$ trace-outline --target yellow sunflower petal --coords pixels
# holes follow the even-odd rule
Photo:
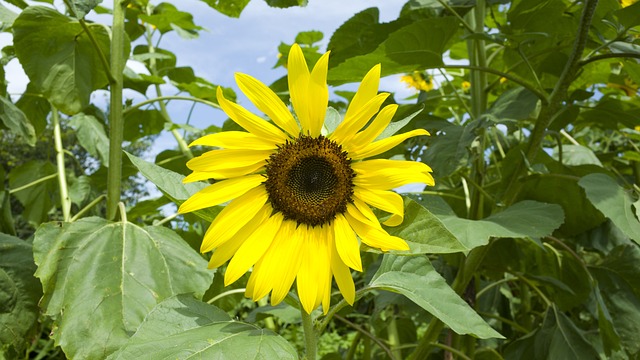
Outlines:
[[[244,242],[256,229],[262,223],[272,214],[272,207],[266,204],[257,214],[228,241],[222,244],[222,245],[215,249],[210,259],[208,267],[210,269],[219,267],[233,257],[236,252]]]
[[[377,115],[371,123],[362,131],[354,136],[349,145],[349,148],[361,148],[369,144],[386,129],[398,108],[398,104],[392,104],[384,107]]]
[[[361,272],[362,270],[362,266],[360,254],[360,246],[353,230],[342,214],[337,214],[333,226],[335,234],[335,246],[342,262],[351,268]]]
[[[369,189],[387,190],[412,183],[423,183],[432,186],[434,185],[434,180],[431,174],[431,168],[424,163],[411,161],[401,161],[382,159],[376,159],[353,163],[351,168],[355,171],[356,175],[353,181],[354,185]]]
[[[330,261],[329,256],[326,235],[328,233],[321,228],[308,229],[308,235],[302,250],[302,260],[296,280],[298,296],[303,307],[307,313],[311,313],[322,301],[328,278],[330,279]]]
[[[396,226],[402,223],[404,216],[404,202],[401,196],[396,193],[391,191],[387,191],[368,189],[357,186],[354,189],[354,195],[363,201],[372,206],[387,212],[391,213],[391,217],[383,223],[388,226]]]
[[[224,149],[209,151],[199,156],[188,161],[186,165],[191,170],[207,172],[213,172],[224,169],[228,169],[248,167],[266,160],[274,152],[270,150],[230,149]]]
[[[217,99],[224,112],[235,122],[240,126],[251,133],[266,140],[279,144],[285,143],[288,137],[280,129],[261,118],[250,112],[241,106],[225,99],[221,87],[218,87],[217,92]]]
[[[189,147],[198,145],[205,146],[211,146],[229,149],[241,149],[264,150],[272,150],[277,148],[277,144],[248,132],[236,131],[224,131],[222,132],[206,135],[192,142]]]
[[[353,305],[355,298],[355,287],[351,273],[347,265],[342,262],[341,258],[338,253],[336,248],[337,242],[332,247],[331,268],[332,272],[337,284],[340,291],[347,302],[351,305]]]
[[[225,169],[221,169],[214,171],[195,171],[190,174],[183,179],[183,183],[186,183],[210,179],[226,179],[238,177],[261,171],[266,164],[266,159],[256,163],[248,166]]]
[[[208,229],[204,236],[200,251],[203,253],[207,252],[221,245],[232,237],[256,215],[268,200],[268,195],[264,186],[259,186],[248,191],[243,195],[230,202],[217,216]]]
[[[345,121],[351,119],[352,116],[360,111],[371,99],[375,97],[378,91],[381,71],[381,65],[377,64],[365,75],[356,93],[350,103],[344,117]]]
[[[243,244],[238,250],[229,264],[225,272],[224,279],[225,287],[237,280],[253,266],[264,254],[270,245],[281,226],[284,216],[280,213],[276,213],[268,219],[260,224],[256,230],[245,240]]]
[[[273,289],[271,296],[271,304],[274,306],[280,303],[286,296],[289,292],[301,266],[302,251],[302,247],[307,236],[307,230],[305,226],[301,226],[296,229],[297,223],[289,220],[283,222],[283,231],[275,238],[281,240],[278,248],[274,247],[274,251],[270,260],[270,265],[275,267],[275,272],[279,276],[274,280]],[[283,261],[283,259],[288,259],[288,261]]]
[[[261,175],[249,175],[242,177],[224,180],[208,186],[190,197],[178,208],[178,213],[185,213],[201,209],[218,205],[224,203],[242,195],[251,189],[260,185],[266,179]]]
[[[364,215],[370,222],[378,224],[378,227],[381,227],[378,220],[376,216],[368,205],[363,201],[356,197],[352,197],[353,203],[353,205],[349,204],[347,205],[348,209],[348,211],[350,206],[355,206],[360,214]]]
[[[308,102],[309,120],[309,134],[314,137],[319,136],[323,125],[328,104],[329,92],[327,84],[327,77],[329,53],[328,51],[317,61],[312,71],[311,70],[308,92],[309,104]]]
[[[349,153],[350,157],[354,160],[357,160],[378,155],[396,146],[409,138],[424,135],[430,135],[429,132],[423,129],[418,129],[386,138],[372,143],[361,149],[358,149]]]
[[[360,221],[347,212],[344,214],[349,223],[364,243],[371,247],[378,248],[384,251],[393,250],[409,250],[407,243],[402,239],[398,237],[389,235],[385,230]]]
[[[287,107],[277,95],[267,86],[258,80],[248,75],[240,73],[236,73],[235,78],[238,85],[242,91],[252,102],[258,109],[264,113],[276,124],[290,135],[294,137],[299,136],[300,129],[294,118]]]
[[[355,113],[352,117],[348,118],[345,115],[345,119],[341,122],[333,133],[328,137],[331,139],[349,148],[350,141],[362,127],[364,127],[367,123],[378,111],[380,107],[389,95],[389,93],[382,93],[375,96]]]
[[[290,99],[301,126],[303,132],[306,136],[306,132],[310,130],[311,124],[309,117],[309,103],[311,100],[308,95],[310,76],[307,64],[301,49],[298,44],[293,44],[290,50],[288,58],[288,82],[290,95]]]

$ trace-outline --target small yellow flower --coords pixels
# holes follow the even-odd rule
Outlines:
[[[499,79],[499,83],[502,84],[503,84],[508,81],[508,79],[504,77],[502,77]]]
[[[622,7],[627,7],[637,2],[639,0],[620,0],[620,2]]]
[[[627,77],[627,78],[624,79],[624,84],[612,83],[607,83],[607,87],[611,88],[615,88],[623,90],[626,94],[627,96],[632,97],[637,95],[638,90],[639,86],[631,79]]]
[[[468,92],[471,87],[471,83],[468,81],[463,81],[461,85],[462,89],[464,92]]]
[[[406,83],[407,87],[411,87],[421,91],[431,91],[434,87],[433,80],[431,76],[426,76],[423,72],[419,71],[415,71],[411,74],[408,74],[401,77],[401,81]]]
[[[341,123],[330,134],[323,130],[329,95],[326,81],[329,53],[324,54],[310,72],[299,45],[293,44],[288,57],[288,81],[291,101],[296,117],[270,88],[249,75],[237,73],[235,77],[239,87],[257,108],[266,114],[274,123],[268,122],[225,98],[221,88],[217,88],[217,98],[222,109],[229,117],[246,131],[227,131],[207,135],[190,144],[219,147],[189,161],[186,166],[193,171],[184,182],[212,179],[217,181],[190,197],[179,208],[180,214],[230,202],[216,217],[205,234],[200,251],[213,252],[208,267],[215,268],[229,261],[224,277],[225,286],[231,284],[252,268],[245,294],[256,301],[271,293],[271,304],[276,305],[284,299],[295,281],[299,298],[305,311],[310,313],[321,304],[326,314],[329,306],[333,278],[347,303],[355,302],[355,288],[350,269],[361,271],[360,243],[385,251],[410,249],[405,241],[386,232],[371,209],[375,207],[392,215],[383,224],[395,227],[404,221],[403,198],[390,189],[409,183],[435,184],[430,167],[420,162],[379,159],[365,160],[383,153],[409,138],[429,134],[426,130],[418,129],[379,140],[375,140],[389,124],[398,107],[395,103],[379,109],[389,94],[378,92],[381,67],[377,64],[366,75],[351,102]]]

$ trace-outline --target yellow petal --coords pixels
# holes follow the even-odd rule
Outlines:
[[[302,251],[302,247],[307,236],[307,230],[305,226],[296,227],[296,222],[289,220],[283,222],[283,230],[276,236],[276,240],[272,244],[273,251],[271,254],[271,248],[268,252],[270,256],[269,262],[269,266],[273,267],[274,271],[273,273],[278,275],[273,281],[273,291],[271,295],[271,304],[275,306],[281,302],[289,292],[301,265]],[[277,247],[274,245],[277,240],[279,242]]]
[[[345,114],[345,121],[350,119],[364,107],[371,99],[375,97],[378,91],[381,71],[381,65],[377,64],[365,75],[356,93],[352,99]]]
[[[332,247],[331,265],[331,269],[339,289],[346,301],[351,305],[353,305],[355,298],[355,287],[351,273],[348,268],[346,264],[342,262],[341,258],[338,253],[336,247],[336,243]]]
[[[348,212],[344,214],[349,223],[364,243],[371,247],[378,248],[384,251],[393,250],[409,250],[407,243],[402,239],[398,237],[389,235],[385,230],[371,225],[371,224],[361,222],[352,216]]]
[[[231,238],[256,215],[267,201],[268,195],[264,186],[259,186],[248,191],[243,195],[230,202],[217,216],[211,224],[204,236],[200,251],[204,253],[218,247]]]
[[[337,214],[333,227],[335,234],[335,246],[342,262],[353,269],[362,272],[362,267],[360,253],[360,246],[353,230],[342,214]]]
[[[244,242],[256,229],[263,222],[271,215],[272,211],[271,206],[267,204],[243,227],[228,241],[215,249],[210,259],[208,267],[210,269],[219,267],[230,259],[236,252]]]
[[[392,136],[372,143],[368,145],[361,149],[356,150],[349,153],[350,157],[354,160],[357,160],[365,158],[374,156],[382,153],[396,146],[404,141],[409,138],[417,136],[426,135],[430,135],[429,132],[423,129],[417,129],[401,134]]]
[[[188,161],[186,165],[191,170],[207,172],[215,172],[219,170],[248,167],[264,161],[269,158],[273,151],[271,150],[259,150],[237,149],[222,149],[209,151],[199,156]]]
[[[273,122],[293,137],[297,137],[301,130],[287,107],[277,95],[267,86],[258,80],[248,75],[240,73],[236,73],[235,78],[238,85],[242,91],[260,111],[264,112]]]
[[[235,122],[244,129],[257,136],[277,144],[281,144],[285,143],[288,137],[279,129],[265,120],[250,112],[241,106],[227,100],[224,97],[221,87],[217,87],[217,99],[224,112]]]
[[[195,171],[193,172],[182,180],[184,184],[185,183],[210,179],[218,179],[216,180],[233,178],[243,176],[263,170],[262,168],[266,165],[266,159],[256,163],[248,166],[225,169],[221,169],[214,171]]]
[[[311,125],[309,117],[309,99],[308,95],[310,76],[306,61],[301,49],[298,44],[293,44],[290,50],[288,58],[288,81],[290,96],[290,100],[302,128],[302,132],[306,135],[306,131],[310,131]]]
[[[327,243],[327,233],[326,228],[319,228],[318,227],[308,229],[308,235],[302,249],[302,260],[296,280],[298,296],[303,307],[307,313],[311,313],[322,301],[324,297],[327,283],[330,278],[330,248]]]
[[[328,104],[329,92],[327,84],[327,77],[329,53],[328,51],[317,61],[310,75],[310,78],[308,91],[309,105],[308,109],[309,113],[309,132],[312,137],[316,137],[320,135],[324,121]]]
[[[349,140],[353,138],[359,130],[366,125],[369,121],[378,111],[380,107],[389,95],[389,93],[381,93],[374,97],[349,118],[345,117],[343,121],[338,126],[334,132],[328,137],[340,144],[348,144]]]
[[[386,106],[380,111],[372,122],[363,130],[359,133],[356,134],[349,145],[349,149],[354,149],[361,148],[369,144],[386,129],[394,115],[398,107],[397,103]]]
[[[368,189],[356,186],[354,189],[354,195],[363,201],[372,206],[392,214],[392,215],[384,224],[388,226],[396,226],[402,223],[404,215],[404,202],[401,196],[396,193],[391,191],[387,191]]]
[[[352,164],[352,169],[356,172],[356,176],[353,181],[354,185],[369,189],[388,190],[412,183],[423,183],[432,186],[434,185],[434,180],[431,174],[431,168],[424,163],[412,161],[401,161],[380,159],[357,162]]]
[[[268,219],[260,224],[256,230],[246,239],[229,264],[224,275],[224,283],[226,287],[240,278],[245,273],[260,259],[271,244],[275,235],[279,230],[283,220],[283,215],[280,213],[276,213]]]
[[[349,204],[347,205],[348,209],[348,211],[350,206],[355,206],[357,209],[359,214],[360,214],[364,215],[366,219],[371,222],[377,224],[379,228],[380,227],[379,222],[376,216],[368,205],[363,201],[356,197],[352,197],[353,203],[353,205]]]
[[[222,131],[222,132],[206,135],[192,142],[189,147],[198,145],[205,146],[211,146],[229,149],[241,149],[264,150],[270,150],[277,149],[277,144],[270,141],[247,132],[237,131]]]
[[[178,212],[185,213],[201,209],[218,205],[224,203],[242,195],[251,189],[260,185],[266,179],[261,175],[249,175],[242,177],[224,180],[208,186],[190,197],[179,207]]]

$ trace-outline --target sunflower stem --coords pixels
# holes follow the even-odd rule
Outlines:
[[[62,145],[60,120],[58,110],[52,105],[52,119],[54,130],[54,139],[56,154],[57,172],[60,194],[61,205],[64,221],[69,222],[71,218],[70,212],[71,210],[71,201],[69,196],[64,159],[64,153]]]
[[[303,328],[305,339],[305,349],[306,353],[304,359],[309,360],[316,360],[317,354],[317,334],[314,329],[312,315],[308,314],[301,303],[300,308]]]

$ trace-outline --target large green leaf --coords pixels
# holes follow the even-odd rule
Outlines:
[[[503,338],[500,334],[493,329],[461,298],[460,298],[433,267],[428,259],[423,256],[416,256],[406,257],[387,254],[383,259],[382,263],[370,282],[369,287],[386,290],[402,294],[439,319],[458,334],[470,334],[479,338]]]
[[[55,177],[25,188],[12,194],[24,205],[24,210],[22,214],[27,220],[36,225],[47,220],[48,214],[54,204],[58,201],[57,190],[57,182]],[[56,173],[56,167],[51,163],[47,161],[37,160],[32,160],[12,169],[9,175],[9,188],[14,189],[19,188],[41,179],[45,177]]]
[[[70,125],[75,128],[79,143],[84,148],[93,156],[100,159],[102,164],[108,168],[109,156],[109,140],[102,124],[93,116],[80,113],[73,116],[70,121]]]
[[[26,73],[38,91],[43,93],[48,100],[60,110],[69,115],[76,114],[89,104],[90,95],[94,90],[102,88],[108,84],[108,79],[98,52],[79,22],[61,14],[50,8],[38,6],[26,8],[15,21],[13,27],[14,43],[16,54]],[[88,24],[88,28],[96,42],[102,54],[109,60],[110,46],[109,33],[102,24]],[[130,53],[127,48],[124,54]]]
[[[83,18],[92,10],[102,2],[102,0],[74,0],[70,2],[72,13],[79,19]]]
[[[120,359],[148,358],[157,359],[191,359],[195,357],[203,359],[297,359],[297,352],[285,339],[268,330],[261,329],[253,325],[232,320],[226,313],[216,307],[196,300],[191,297],[182,295],[167,299],[159,304],[151,311],[125,346],[107,359],[113,360]]]
[[[208,5],[223,14],[231,17],[238,18],[243,10],[249,2],[251,0],[200,0]]]
[[[469,249],[487,244],[490,238],[523,238],[527,237],[536,238],[549,235],[562,224],[564,216],[562,208],[556,204],[549,204],[532,201],[522,201],[486,218],[479,220],[463,219],[451,214],[438,215],[445,227],[451,231],[461,243]]]
[[[152,226],[142,228],[127,222],[110,222],[102,218],[90,217],[71,223],[47,223],[38,228],[34,240],[34,256],[38,269],[35,275],[42,281],[44,291],[41,306],[46,314],[54,317],[57,327],[53,336],[69,358],[103,358],[123,345],[142,322],[147,314],[162,300],[181,293],[194,293],[198,297],[202,296],[212,281],[213,272],[207,269],[207,262],[192,249],[176,234],[167,228]]]
[[[153,25],[163,34],[170,31],[181,29],[194,36],[197,36],[197,31],[202,29],[202,27],[195,25],[193,21],[193,15],[187,12],[179,11],[174,5],[164,2],[157,5],[153,10],[153,14],[149,15],[143,14],[139,16],[140,20]],[[178,35],[185,33],[178,31]]]
[[[42,295],[42,291],[39,282],[33,275],[36,268],[33,261],[31,245],[21,239],[0,233],[0,358],[3,352],[16,355],[24,350],[29,340],[27,337],[39,317],[38,301]]]
[[[22,137],[29,145],[34,146],[36,141],[36,134],[34,128],[25,115],[16,105],[3,96],[0,96],[0,119],[4,125],[14,133]]]
[[[506,120],[523,120],[528,119],[530,114],[535,110],[538,99],[534,94],[527,89],[522,87],[517,87],[505,91],[492,105],[485,115],[498,122]]]
[[[469,250],[444,226],[440,220],[427,209],[418,203],[406,197],[405,202],[405,218],[401,225],[394,227],[385,227],[389,234],[397,236],[407,241],[410,247],[410,251],[415,254],[422,253],[451,253],[465,251]]]
[[[128,153],[126,153],[129,158],[145,177],[157,186],[159,190],[163,192],[166,196],[176,203],[180,204],[197,192],[205,188],[207,185],[201,182],[196,182],[183,184],[184,176],[154,164],[145,161]],[[193,213],[208,221],[212,221],[220,210],[219,206],[198,210]]]
[[[451,39],[457,34],[458,26],[458,20],[453,17],[443,17],[416,21],[394,32],[373,51],[367,54],[353,57],[346,60],[330,70],[328,78],[333,84],[338,84],[356,81],[360,81],[367,71],[377,64],[382,64],[382,76],[428,68],[436,68],[443,65],[442,54],[447,50],[447,46]]]
[[[578,184],[585,190],[587,197],[595,207],[603,213],[607,217],[624,233],[630,238],[640,244],[640,222],[633,212],[632,205],[633,202],[625,192],[623,188],[619,186],[613,178],[604,174],[591,174],[582,178]]]
[[[47,99],[39,95],[33,84],[28,83],[25,92],[15,104],[24,114],[35,130],[36,137],[40,135],[45,129],[47,125],[47,116],[51,111],[51,106]]]

